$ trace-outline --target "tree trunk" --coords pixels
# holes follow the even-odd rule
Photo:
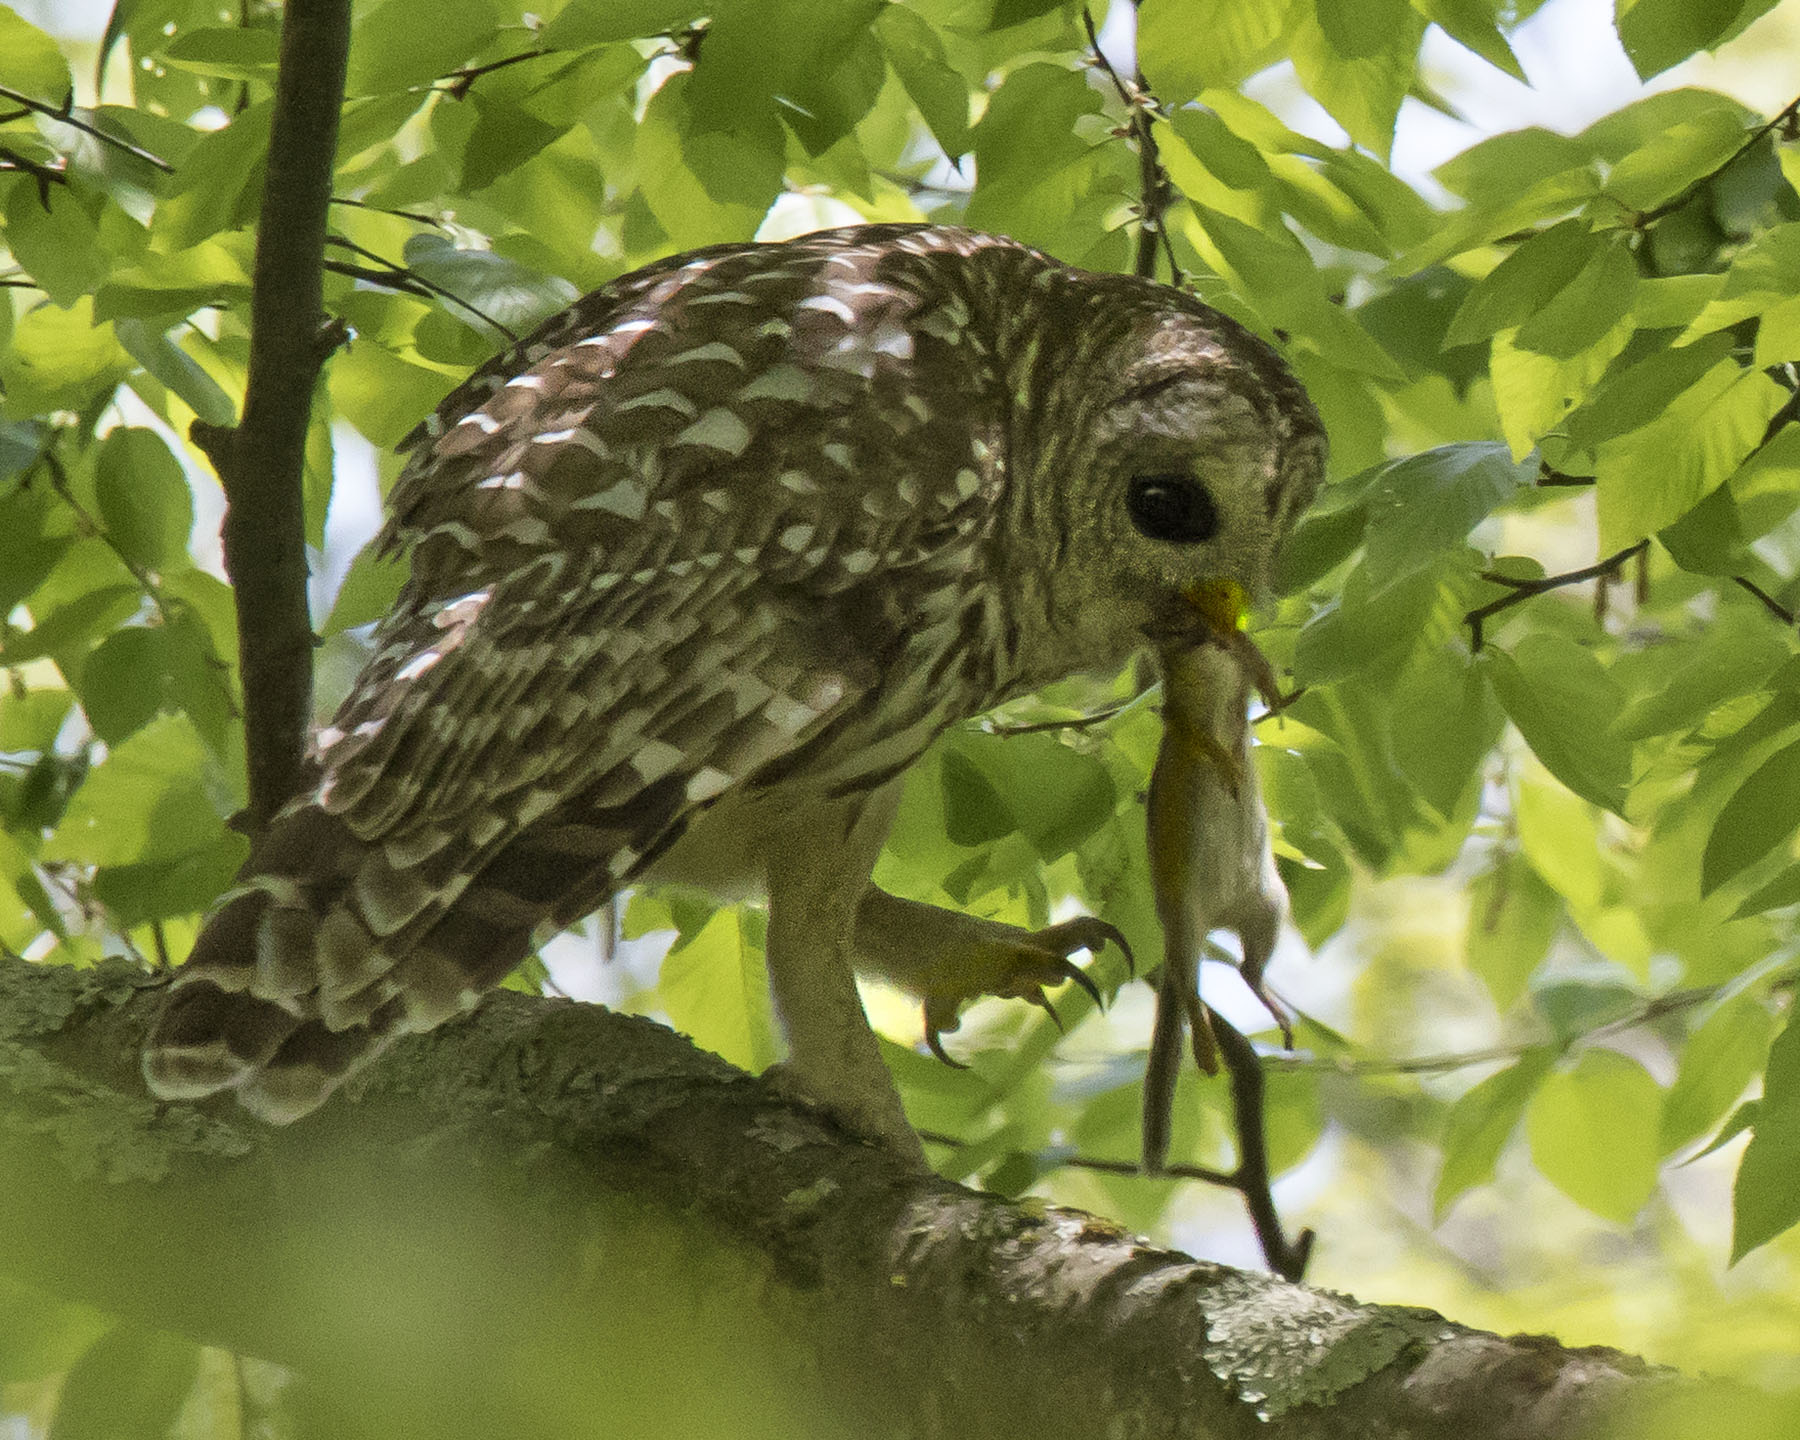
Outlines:
[[[1154,1248],[1089,1215],[984,1195],[913,1171],[656,1024],[582,1004],[494,993],[470,1019],[401,1043],[359,1089],[289,1129],[268,1129],[226,1106],[166,1105],[144,1098],[136,1053],[158,997],[148,976],[115,962],[86,971],[0,961],[0,1273],[168,1329],[296,1368],[325,1433],[344,1435],[859,1437],[1569,1437],[1663,1399],[1725,1394],[1616,1352],[1471,1331],[1424,1310],[1373,1306]]]

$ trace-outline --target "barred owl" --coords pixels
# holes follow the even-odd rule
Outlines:
[[[882,974],[922,996],[933,1037],[977,993],[1035,998],[1074,971],[1068,956],[1117,932],[1088,920],[1033,933],[891,896],[870,883],[904,772],[948,726],[1072,672],[1119,666],[1138,648],[1202,633],[1195,586],[1228,579],[1253,593],[1265,584],[1276,545],[1320,480],[1324,443],[1315,410],[1273,351],[1238,325],[1176,290],[1125,276],[1081,272],[1007,239],[946,227],[877,224],[675,255],[587,296],[464,382],[414,435],[382,544],[410,556],[410,576],[348,698],[316,740],[317,783],[273,820],[179,973],[144,1055],[152,1091],[176,1099],[232,1090],[253,1113],[280,1122],[305,1114],[391,1041],[467,1010],[541,941],[638,881],[685,880],[726,896],[767,895],[767,969],[789,1047],[785,1076],[859,1132],[917,1152],[859,1001],[852,971]]]

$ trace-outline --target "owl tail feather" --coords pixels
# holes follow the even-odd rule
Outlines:
[[[181,969],[145,1045],[142,1070],[151,1092],[165,1099],[191,1100],[231,1090],[248,1110],[273,1123],[288,1123],[317,1107],[344,1079],[380,1054],[398,1034],[436,1024],[462,1006],[437,1000],[431,987],[407,986],[398,959],[404,952],[402,935],[376,936],[366,918],[369,897],[400,889],[419,894],[418,875],[392,865],[379,849],[357,840],[340,820],[313,806],[297,806],[276,818],[244,869],[245,882],[211,915]],[[427,924],[438,916],[416,916]]]
[[[572,807],[579,824],[558,814],[498,845],[470,875],[457,867],[468,858],[455,846],[392,847],[364,842],[337,816],[301,803],[280,814],[258,843],[235,890],[207,920],[187,961],[180,967],[144,1049],[143,1074],[152,1093],[169,1100],[194,1100],[229,1090],[254,1115],[284,1124],[307,1114],[402,1034],[427,1030],[464,1011],[530,953],[535,938],[562,928],[600,904],[617,884],[613,873],[628,837],[647,849],[643,829],[590,807]],[[631,818],[673,833],[668,817],[643,805]]]

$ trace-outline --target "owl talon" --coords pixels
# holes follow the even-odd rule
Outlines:
[[[947,1052],[942,1043],[940,1030],[927,1021],[924,1037],[928,1048],[935,1057],[949,1067],[960,1070],[970,1070],[971,1066],[954,1058]]]
[[[1092,977],[1068,958],[1069,952],[1082,949],[1097,951],[1110,941],[1117,944],[1131,960],[1130,946],[1116,928],[1093,917],[1081,917],[1030,933],[990,921],[955,920],[958,940],[929,959],[925,972],[907,986],[924,997],[924,1037],[929,1051],[954,1068],[969,1068],[948,1056],[941,1037],[959,1028],[958,1012],[964,1003],[982,996],[1023,1000],[1043,1010],[1065,1034],[1066,1025],[1045,991],[1067,983],[1076,985],[1101,1009],[1106,997]]]

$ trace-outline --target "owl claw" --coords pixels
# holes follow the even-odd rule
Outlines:
[[[930,1022],[928,1006],[924,1037],[928,1048],[935,1057],[949,1067],[961,1070],[969,1070],[971,1066],[952,1057],[943,1046],[940,1029]]]
[[[957,1011],[965,1001],[984,995],[1023,1000],[1043,1010],[1065,1034],[1067,1028],[1045,990],[1068,982],[1077,986],[1102,1010],[1106,1000],[1098,984],[1067,956],[1069,952],[1082,949],[1097,952],[1110,942],[1118,946],[1136,971],[1129,943],[1117,928],[1096,918],[1083,916],[1033,932],[1007,932],[975,948],[956,968],[953,979],[943,973],[927,991],[924,1008],[924,1037],[931,1054],[956,1068],[969,1068],[950,1057],[942,1045],[942,1035],[958,1029]]]

